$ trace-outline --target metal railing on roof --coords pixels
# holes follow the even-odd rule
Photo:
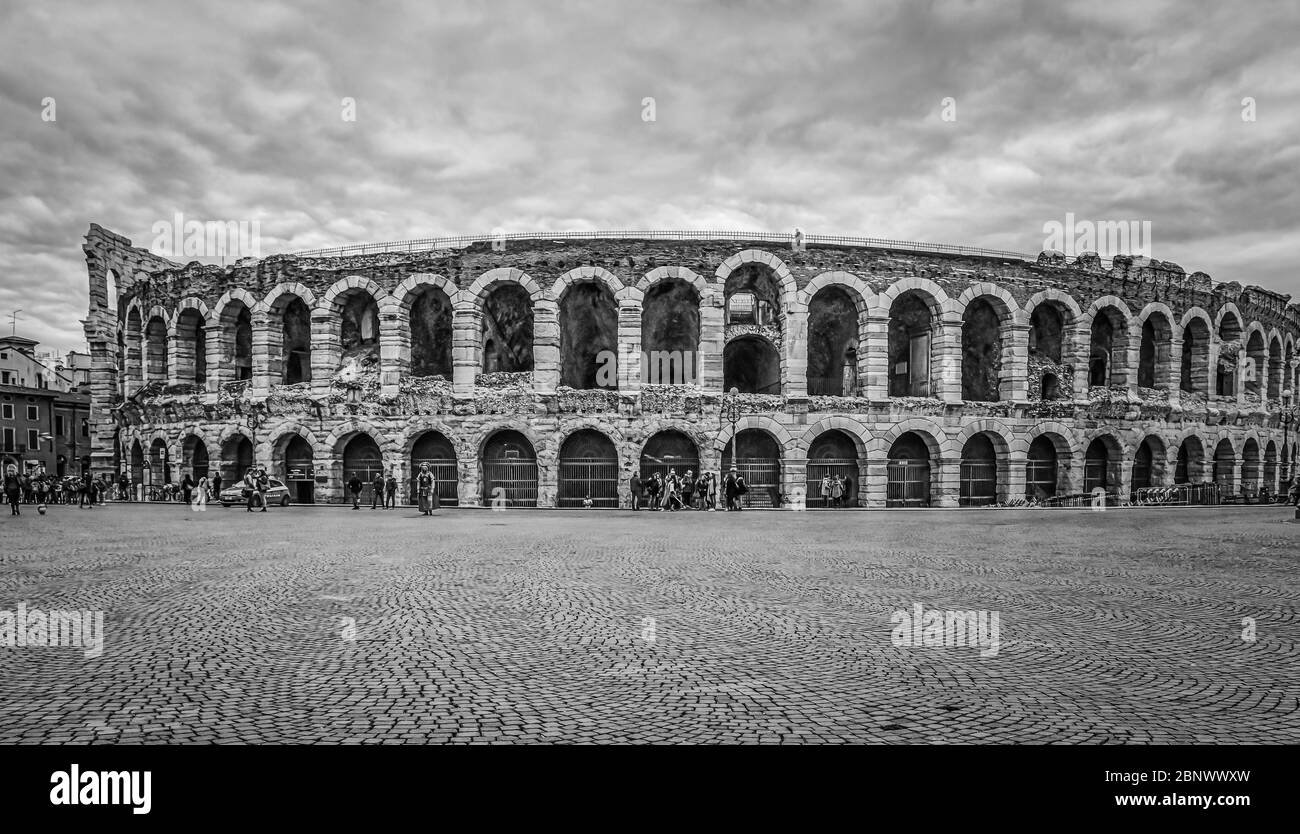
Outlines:
[[[793,245],[795,236],[791,233],[697,230],[619,230],[615,231],[587,231],[539,232],[438,237],[389,242],[358,244],[286,253],[296,257],[341,257],[389,253],[409,253],[464,247],[477,243],[520,241],[553,241],[611,239],[704,241],[711,240],[746,241]],[[1029,261],[1035,261],[1036,257],[1025,253],[956,245],[863,237],[805,234],[802,243],[872,248],[932,254],[945,254]]]

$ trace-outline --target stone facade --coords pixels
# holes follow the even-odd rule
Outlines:
[[[170,263],[93,224],[84,244],[91,289],[85,329],[92,351],[94,470],[113,472],[157,451],[167,478],[178,478],[201,446],[214,469],[247,437],[256,460],[283,474],[287,443],[300,436],[310,448],[318,502],[342,499],[346,445],[359,434],[374,438],[386,468],[398,470],[405,501],[415,447],[426,432],[439,431],[454,449],[458,499],[463,506],[484,503],[482,455],[489,440],[502,430],[523,434],[537,460],[537,506],[555,506],[562,479],[559,462],[566,437],[585,428],[604,434],[616,452],[622,506],[647,441],[659,431],[678,430],[695,443],[701,468],[718,470],[732,429],[723,404],[738,406],[737,431],[763,434],[777,443],[780,493],[790,495],[806,484],[809,452],[826,431],[839,431],[856,454],[854,504],[885,506],[890,459],[900,439],[919,439],[929,466],[931,506],[957,505],[963,459],[977,434],[993,442],[999,500],[1024,495],[1030,446],[1039,435],[1049,437],[1058,459],[1058,492],[1082,492],[1090,446],[1112,493],[1128,491],[1139,446],[1155,452],[1150,484],[1173,484],[1180,446],[1193,449],[1187,477],[1207,479],[1217,449],[1219,479],[1232,491],[1286,476],[1295,446],[1286,436],[1299,372],[1295,356],[1300,310],[1275,292],[1186,274],[1176,264],[1120,257],[1106,270],[1094,255],[1071,262],[1045,252],[1037,262],[836,245],[808,245],[799,252],[766,241],[623,239],[514,240],[501,252],[487,240],[459,248],[337,257],[275,256],[225,267]],[[584,374],[561,356],[562,343],[593,351],[585,339],[617,340],[612,382],[589,390],[562,384]],[[642,376],[657,348],[679,347],[683,331],[695,342],[693,373],[682,385]],[[766,355],[778,383],[753,382],[740,364],[753,354],[733,350],[740,341]],[[750,291],[767,318],[730,321],[731,298]],[[847,309],[857,315],[828,340],[808,331]],[[599,326],[583,326],[577,296],[603,304]],[[813,350],[819,390],[830,384],[845,396],[810,394],[809,350]],[[1238,341],[1245,347],[1221,370],[1220,350]],[[677,281],[675,309],[653,287]],[[446,362],[451,377],[413,375]],[[1055,397],[1043,399],[1044,374],[1057,378]],[[437,303],[412,313],[419,297],[440,292]],[[907,326],[890,326],[907,304]],[[565,293],[577,284],[593,285],[593,292]],[[740,395],[722,393],[740,380]]]

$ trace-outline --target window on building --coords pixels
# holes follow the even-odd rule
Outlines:
[[[29,429],[27,435],[27,445],[29,450],[35,452],[40,451],[40,440],[38,430],[34,429]]]
[[[0,371],[0,384],[10,384],[11,380],[9,371]]]
[[[27,419],[30,421],[39,421],[39,407],[34,405],[29,405],[27,408]]]
[[[89,433],[89,428],[88,419],[83,418],[81,422],[81,437],[88,437]]]
[[[14,429],[10,428],[5,428],[3,431],[3,449],[7,452],[14,452]]]
[[[6,420],[14,420],[14,406],[10,403],[5,403],[0,411],[0,417]]]
[[[65,430],[65,418],[61,415],[56,415],[55,420],[55,434],[59,437],[64,437],[66,433]]]

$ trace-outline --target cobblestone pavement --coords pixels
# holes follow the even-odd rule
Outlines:
[[[306,742],[310,743],[505,742],[1300,743],[1299,528],[1288,509],[1248,507],[1205,510],[663,513],[445,510],[430,519],[413,512],[301,508],[251,515],[237,509],[193,513],[182,507],[112,506],[92,511],[65,507],[0,519],[0,610],[103,610],[105,651],[92,659],[74,647],[0,647],[0,743]],[[981,657],[978,647],[895,647],[890,615],[918,603],[929,609],[989,610],[999,613],[1001,645],[995,657]],[[1255,619],[1255,640],[1243,640],[1243,617]]]

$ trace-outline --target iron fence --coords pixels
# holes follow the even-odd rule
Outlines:
[[[502,489],[500,496],[505,499],[507,507],[537,507],[538,483],[538,468],[535,460],[516,460],[502,459],[483,462],[483,501],[485,505],[491,506],[494,499],[498,497],[497,488]]]
[[[1029,459],[1026,464],[1026,497],[1033,499],[1043,500],[1055,496],[1057,489],[1058,475],[1057,464],[1055,460],[1041,460]]]
[[[584,498],[590,497],[595,507],[618,508],[619,467],[617,458],[569,458],[559,460],[559,475],[557,499],[557,507],[584,507]]]
[[[887,461],[887,485],[886,506],[894,508],[901,507],[928,507],[931,501],[930,478],[930,466],[928,461],[907,459]]]
[[[434,491],[439,505],[457,506],[459,502],[458,495],[459,469],[456,459],[412,459],[407,504],[412,505],[419,505],[418,478],[423,464],[428,464],[435,480]]]
[[[749,507],[779,507],[781,495],[780,490],[780,460],[771,458],[737,458],[733,461],[729,458],[723,457],[723,476],[719,483],[719,491],[723,489],[726,475],[733,464],[750,490],[742,499],[743,505]],[[720,494],[719,499],[724,500]]]
[[[961,460],[959,470],[959,506],[988,506],[997,503],[997,462],[988,460]]]
[[[843,498],[842,506],[854,506],[856,503],[859,469],[857,460],[852,458],[842,459],[823,458],[808,461],[806,468],[806,507],[828,507],[832,505],[831,500],[822,494],[822,481],[825,476],[833,477],[850,478],[850,486]]]

